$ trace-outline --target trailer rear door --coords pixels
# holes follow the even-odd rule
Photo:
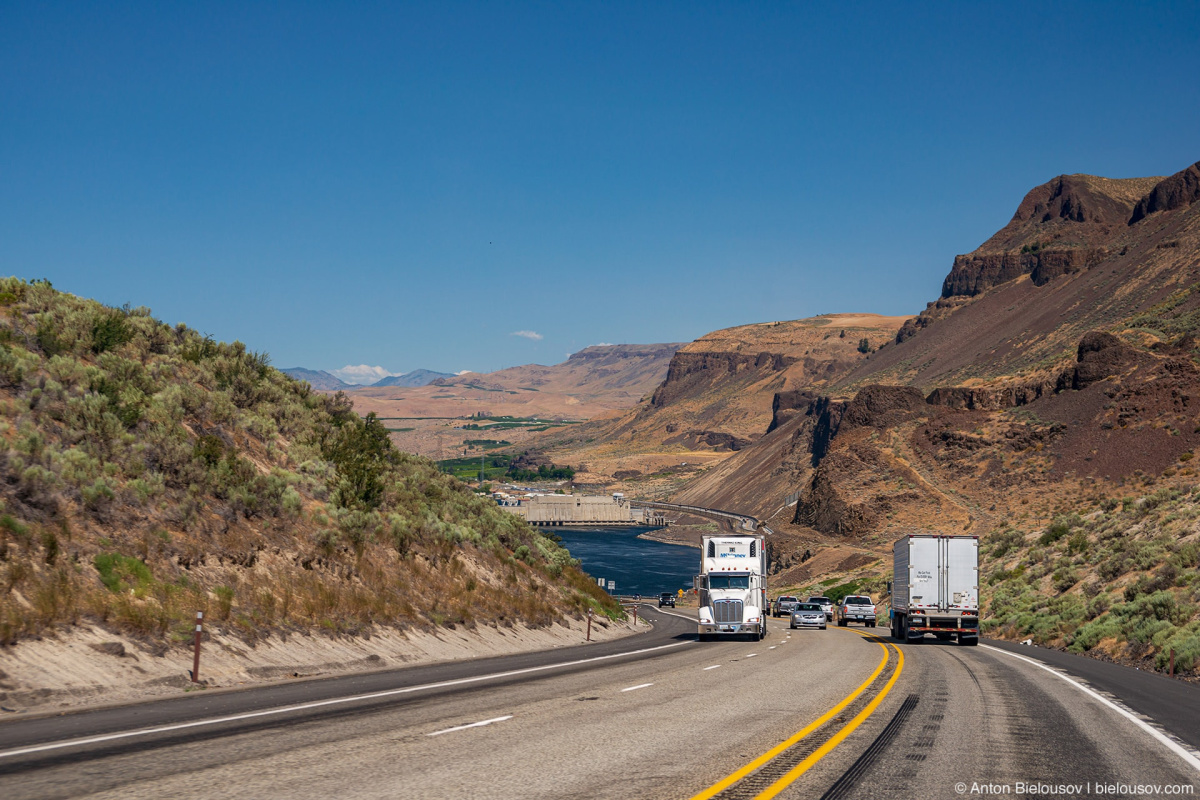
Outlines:
[[[942,585],[941,554],[941,538],[936,536],[912,536],[909,540],[909,602],[911,608],[931,608],[938,607],[940,601]]]
[[[943,538],[943,563],[945,567],[941,608],[945,610],[954,609],[969,609],[974,610],[978,608],[978,540],[974,537],[956,536]]]

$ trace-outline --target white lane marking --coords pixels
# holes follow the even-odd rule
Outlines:
[[[645,683],[643,684],[637,685],[625,688],[620,691],[622,692],[627,692],[649,687],[655,685],[652,683]]]
[[[505,716],[468,724],[458,726],[425,734],[428,736],[437,736],[448,733],[474,728],[486,726],[494,723],[508,720],[513,718],[513,714]]]
[[[754,657],[758,655],[757,653],[746,654],[746,658]]]
[[[776,649],[777,646],[770,646],[769,649],[770,650]]]
[[[1037,660],[987,645],[979,645],[986,649],[1028,662],[1067,682],[1129,720],[1151,735],[1200,773],[1200,756],[1181,745],[1122,706],[1106,698],[1069,676]]]
[[[221,717],[62,741],[4,751],[0,751],[0,758],[4,758],[70,747],[199,727],[353,702],[412,693],[420,691],[468,684],[596,662],[673,648],[695,643],[691,640],[684,640],[664,645],[602,656],[491,674],[331,699]]]
[[[706,671],[718,668],[722,665],[719,664],[718,665],[714,665],[703,668],[703,671]]]
[[[675,612],[668,612],[660,609],[658,613],[686,620],[693,623],[698,623],[697,617],[682,614]]]

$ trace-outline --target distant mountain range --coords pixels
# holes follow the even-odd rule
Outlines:
[[[423,369],[419,369],[401,375],[385,377],[370,386],[376,387],[390,387],[395,386],[411,388],[425,386],[439,379],[455,377],[450,373],[444,373]]]
[[[455,377],[451,374],[422,369],[399,375],[386,377],[372,384],[366,385],[350,384],[323,370],[313,370],[301,367],[292,367],[279,370],[297,380],[307,381],[317,391],[331,391],[360,389],[366,386],[377,387],[419,387],[427,385],[437,379]]]

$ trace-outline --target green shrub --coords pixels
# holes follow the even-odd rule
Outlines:
[[[101,581],[110,591],[119,592],[131,589],[145,589],[153,583],[153,578],[148,566],[139,559],[122,555],[118,553],[100,553],[93,558],[93,565],[99,574]]]
[[[28,527],[24,524],[17,520],[9,514],[4,514],[0,516],[0,529],[11,536],[17,541],[25,545],[29,545],[31,538]]]
[[[133,337],[133,332],[126,320],[126,313],[116,310],[103,312],[92,325],[92,352],[98,354],[114,349],[130,341]]]
[[[217,618],[223,621],[229,619],[233,602],[235,595],[235,589],[227,585],[221,585],[214,588],[213,592],[217,600]]]
[[[1200,665],[1200,622],[1194,622],[1185,628],[1176,630],[1161,642],[1158,652],[1155,657],[1156,666],[1161,669],[1166,669],[1169,664],[1172,651],[1175,657],[1175,667],[1177,672],[1187,672]]]
[[[1057,517],[1039,538],[1038,543],[1044,546],[1054,543],[1068,534],[1072,528],[1082,524],[1082,520],[1077,515],[1073,514],[1069,516],[1063,516]]]
[[[110,479],[102,477],[90,485],[81,488],[80,493],[84,506],[89,510],[94,512],[104,510],[115,497],[114,489]]]

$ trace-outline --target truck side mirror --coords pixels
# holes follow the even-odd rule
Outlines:
[[[889,594],[891,594],[893,589],[893,582],[889,580],[886,585],[887,585],[887,590]]]

